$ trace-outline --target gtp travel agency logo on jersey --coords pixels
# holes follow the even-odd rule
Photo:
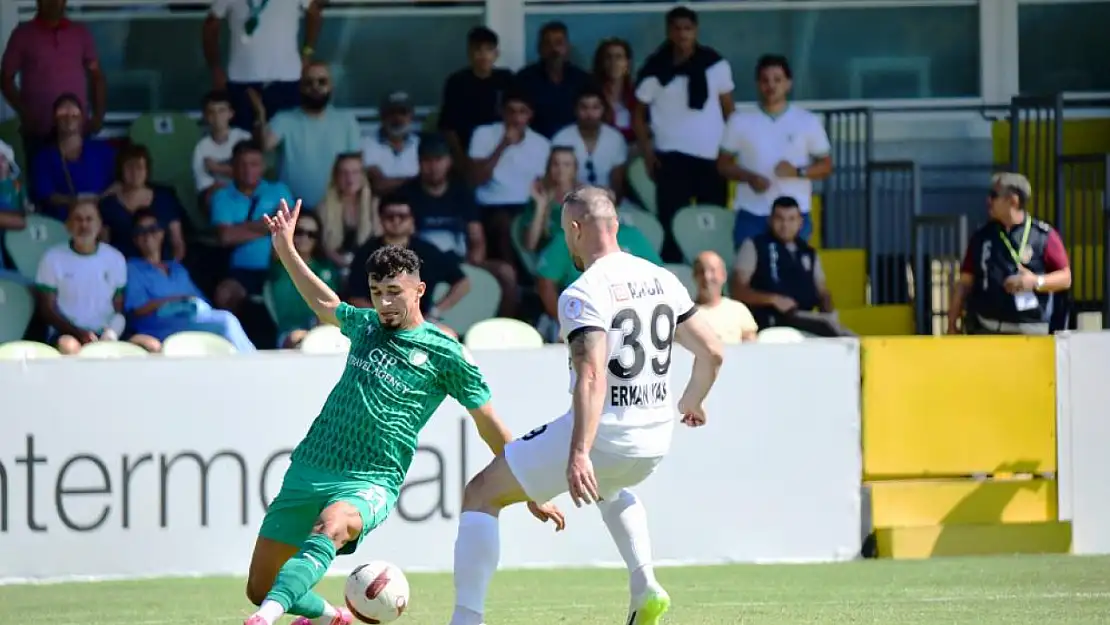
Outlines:
[[[405,392],[411,392],[411,388],[395,374],[398,364],[398,359],[381,348],[375,348],[370,350],[364,359],[353,354],[348,354],[348,365],[362,370],[398,391]],[[424,354],[425,360],[428,356]]]

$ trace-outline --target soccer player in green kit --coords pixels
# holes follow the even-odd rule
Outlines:
[[[492,411],[489,386],[460,343],[423,319],[418,306],[426,285],[420,281],[420,259],[406,247],[386,246],[371,254],[367,264],[373,309],[358,309],[345,303],[309,269],[292,244],[301,202],[291,210],[283,200],[273,216],[264,216],[277,255],[301,295],[322,322],[338,326],[351,341],[346,368],[305,437],[295,449],[281,488],[262,522],[249,570],[246,595],[260,608],[245,621],[245,625],[272,625],[285,613],[301,616],[293,625],[349,625],[354,617],[348,609],[331,605],[313,590],[337,555],[353,553],[363,537],[385,520],[394,506],[417,445],[417,435],[448,394],[469,411],[480,435],[496,456],[511,439],[509,430]],[[557,530],[564,528],[564,516],[554,505],[532,503],[529,510],[541,521],[553,521]]]

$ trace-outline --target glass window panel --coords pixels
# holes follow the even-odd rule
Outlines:
[[[790,58],[795,76],[794,98],[805,100],[980,97],[978,8],[974,5],[950,6],[928,7],[746,10],[734,11],[700,8],[700,39],[723,54],[733,65],[737,100],[752,101],[756,95],[752,69],[761,53],[782,53]],[[557,20],[567,23],[575,49],[575,61],[588,68],[597,41],[613,35],[630,41],[638,65],[665,37],[663,12],[564,14],[545,13],[537,6],[526,18],[530,62],[535,60],[538,30],[546,21]]]
[[[1051,93],[1063,91],[1110,91],[1110,40],[1105,31],[1110,21],[1110,3],[1100,2],[1085,3],[1049,4],[1024,4],[1019,6],[1018,20],[1019,34],[1019,85],[1022,93]]]
[[[408,91],[418,105],[438,105],[443,82],[449,74],[465,64],[466,35],[469,29],[484,22],[483,17],[470,8],[434,9],[408,15],[392,15],[349,10],[326,12],[316,57],[331,61],[336,74],[335,102],[343,107],[376,108],[384,96],[395,90]],[[206,12],[196,10],[186,13],[155,7],[139,10],[98,11],[96,15],[73,15],[83,21],[92,31],[109,85],[108,96],[109,111],[159,110],[195,110],[210,83],[201,48],[201,26]],[[228,36],[226,30],[221,40],[225,59]]]

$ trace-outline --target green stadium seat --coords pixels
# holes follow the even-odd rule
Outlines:
[[[273,296],[273,286],[270,280],[266,280],[263,285],[261,295],[261,301],[268,313],[271,319],[274,323],[278,323],[277,311]]]
[[[192,156],[195,147],[204,134],[197,122],[182,112],[153,112],[141,115],[130,125],[129,136],[131,142],[145,146],[151,154],[151,175],[153,180],[173,187],[193,227],[199,232],[208,230],[208,221],[200,211],[192,168]]]
[[[99,359],[107,359],[137,357],[148,357],[150,353],[136,344],[124,341],[98,341],[84,345],[76,355],[78,358]]]
[[[655,183],[648,174],[645,163],[642,157],[637,157],[629,163],[627,174],[627,182],[636,195],[645,210],[654,214],[658,214]]]
[[[663,226],[653,214],[628,203],[624,203],[618,209],[618,213],[621,224],[631,226],[640,231],[652,244],[657,254],[662,248],[665,234]]]
[[[525,349],[542,347],[544,343],[542,336],[533,326],[515,319],[501,318],[491,318],[479,322],[470,327],[465,336],[465,344],[468,348],[476,350],[512,349]]]
[[[29,214],[26,218],[26,227],[22,230],[9,230],[4,232],[4,244],[17,270],[30,280],[34,280],[40,259],[49,248],[69,240],[69,234],[62,222],[47,216],[36,214]]]
[[[163,355],[173,357],[199,357],[229,355],[236,354],[237,350],[233,344],[221,336],[203,331],[182,331],[167,337],[163,342]]]
[[[349,350],[351,341],[344,335],[338,327],[328,324],[322,324],[307,332],[299,347],[301,352],[311,354],[346,354]]]
[[[24,182],[28,182],[26,178],[26,155],[21,133],[19,120],[15,118],[0,123],[0,141],[7,143],[12,147],[15,157],[16,164],[23,173],[23,178]]]
[[[698,254],[708,250],[716,252],[724,261],[727,267],[731,267],[735,252],[732,238],[735,213],[722,207],[703,205],[695,205],[681,209],[675,216],[671,226],[674,237],[685,258],[686,263],[692,263]]]
[[[22,340],[34,313],[34,300],[31,291],[24,285],[9,279],[0,278],[0,343]]]
[[[692,268],[688,265],[675,263],[669,263],[664,266],[675,275],[687,289],[691,298],[696,297],[697,291],[697,284],[693,276]]]
[[[491,318],[495,315],[501,299],[501,288],[495,277],[486,270],[464,263],[462,268],[470,282],[470,290],[455,306],[443,314],[442,322],[461,336],[472,326],[480,321]],[[439,302],[449,289],[449,285],[439,284],[433,292],[433,301]]]
[[[514,218],[510,232],[513,248],[521,262],[522,266],[530,275],[535,276],[538,259],[537,252],[527,250],[524,244],[525,234],[529,224],[527,215],[522,214]]]
[[[31,341],[14,341],[9,343],[0,344],[0,360],[48,359],[53,358],[59,358],[62,356],[60,352],[52,346],[42,343]]]

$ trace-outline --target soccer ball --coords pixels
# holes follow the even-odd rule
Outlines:
[[[396,565],[383,561],[373,561],[356,567],[348,577],[345,586],[345,601],[353,616],[362,622],[374,625],[391,622],[400,617],[407,607],[409,599],[409,584],[404,574]]]

